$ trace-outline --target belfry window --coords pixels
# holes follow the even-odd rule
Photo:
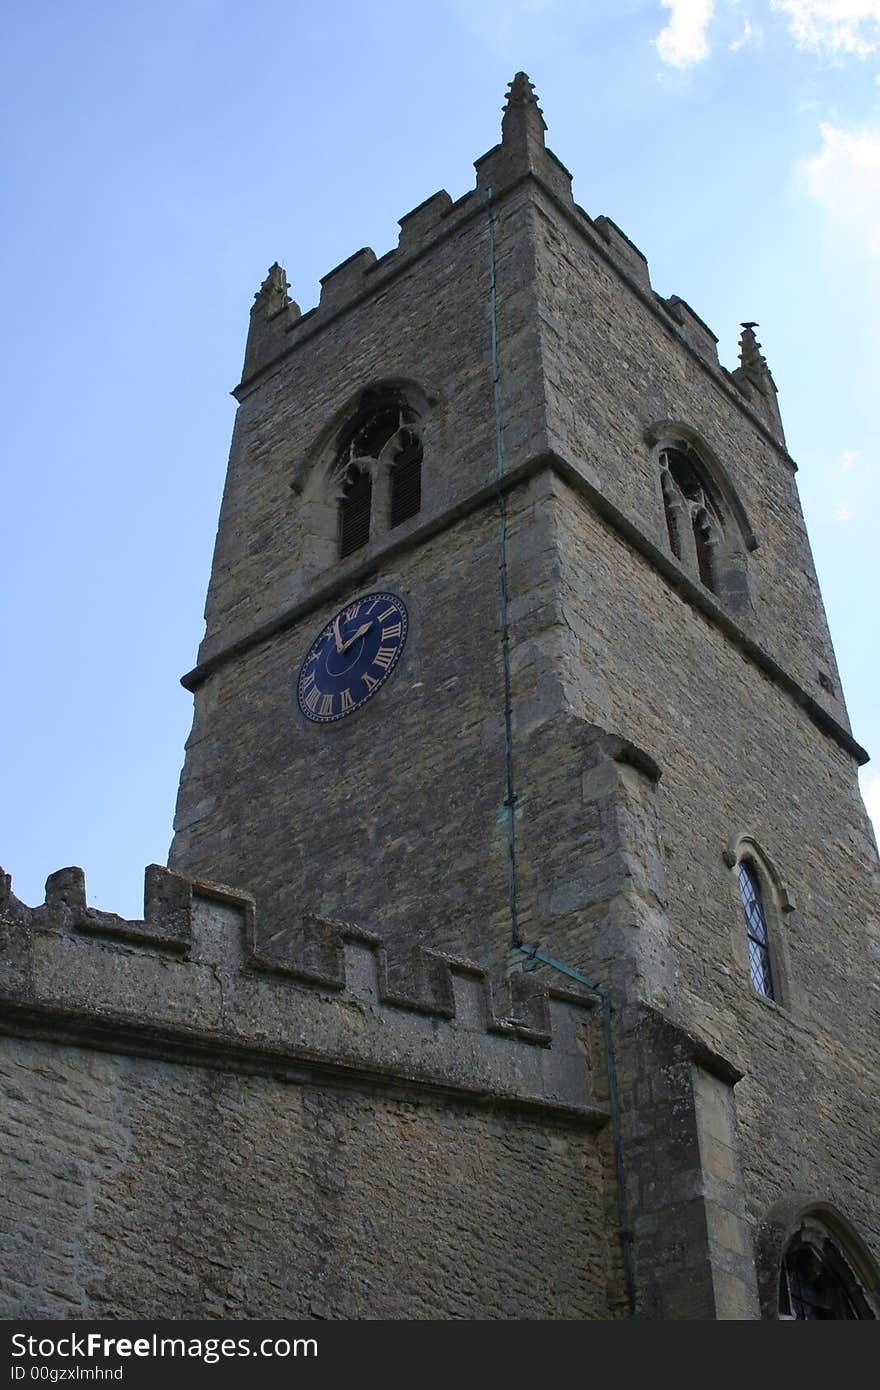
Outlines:
[[[767,925],[757,875],[748,861],[740,861],[737,867],[740,890],[745,916],[748,943],[750,975],[755,991],[772,1000],[776,998],[772,977]]]
[[[422,447],[417,437],[410,431],[404,431],[406,438],[391,467],[390,482],[390,525],[392,529],[419,512],[421,505],[421,477]]]
[[[356,464],[352,464],[347,471],[339,506],[339,557],[344,558],[366,544],[369,539],[372,492],[372,481],[369,473],[358,468]]]
[[[339,513],[339,557],[345,558],[387,529],[396,527],[420,512],[422,497],[422,446],[418,425],[418,416],[401,390],[388,389],[364,391],[357,412],[340,436],[332,472],[336,485]]]
[[[720,563],[725,541],[723,515],[718,497],[695,450],[682,442],[663,449],[660,454],[660,478],[669,544],[673,554],[712,592],[719,592]]]

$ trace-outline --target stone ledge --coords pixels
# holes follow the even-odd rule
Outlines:
[[[199,664],[181,678],[181,684],[193,693],[211,675],[230,660],[276,636],[342,594],[349,593],[362,577],[371,576],[394,558],[413,549],[478,510],[497,501],[499,494],[506,494],[550,470],[583,495],[600,517],[630,545],[640,553],[692,607],[698,608],[709,621],[722,630],[732,643],[799,706],[816,726],[863,766],[870,756],[854,737],[730,616],[707,590],[690,578],[678,562],[658,547],[603,494],[575,463],[552,451],[533,456],[499,478],[478,488],[445,511],[427,519],[401,537],[368,546],[363,555],[341,562],[312,592],[256,628],[208,651]]]
[[[7,875],[0,878],[6,901],[0,905],[0,1030],[74,1044],[248,1071],[330,1074],[341,1083],[421,1087],[495,1104],[548,1109],[586,1124],[603,1123],[606,1111],[595,1105],[580,1030],[595,1004],[591,996],[567,990],[546,990],[522,973],[500,988],[473,962],[417,948],[405,967],[391,970],[379,938],[355,925],[309,917],[257,945],[254,899],[236,890],[187,878],[154,865],[146,870],[144,921],[131,921],[87,908],[82,870],[66,869],[49,877],[46,903],[31,909],[13,897]]]

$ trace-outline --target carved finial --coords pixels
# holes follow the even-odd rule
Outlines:
[[[733,374],[734,379],[745,389],[747,396],[749,388],[757,390],[763,400],[762,408],[774,432],[784,442],[783,429],[778,407],[775,383],[754,331],[758,325],[756,321],[744,321],[740,324],[743,331],[740,338],[740,364]]]
[[[761,345],[757,340],[753,330],[759,325],[754,321],[746,321],[741,324],[743,330],[740,340],[740,365],[746,372],[767,370],[767,364],[760,350]]]
[[[285,347],[287,331],[300,316],[299,306],[290,297],[285,269],[276,262],[269,269],[268,274],[255,295],[250,314],[250,322],[243,371],[243,382],[280,352]]]
[[[255,296],[255,301],[259,302],[268,317],[287,307],[290,302],[289,288],[285,269],[276,262],[270,268],[266,277]]]
[[[505,141],[517,130],[526,127],[538,134],[542,143],[546,127],[534,87],[526,73],[519,71],[509,85],[502,121],[502,137]]]
[[[571,176],[559,160],[545,145],[546,126],[533,85],[525,72],[518,72],[510,83],[501,123],[502,138],[500,143],[476,161],[478,192],[497,196],[505,188],[525,175],[535,175],[558,198],[568,206],[573,206],[571,191]]]
[[[767,395],[769,387],[775,392],[775,386],[765,358],[761,351],[761,345],[756,338],[754,330],[758,325],[756,321],[744,321],[741,325],[742,331],[740,342],[740,370],[751,384]]]
[[[529,104],[537,105],[537,96],[533,85],[525,72],[519,71],[510,83],[506,101],[506,109],[516,106],[523,106]]]

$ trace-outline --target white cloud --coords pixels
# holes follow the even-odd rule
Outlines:
[[[710,52],[706,32],[714,12],[715,0],[661,0],[662,6],[672,12],[670,21],[652,41],[662,61],[670,66],[683,70],[705,60]]]
[[[846,450],[840,454],[838,461],[841,470],[847,472],[852,471],[859,457],[858,451]]]
[[[798,48],[831,59],[851,55],[863,58],[880,51],[880,0],[770,0],[770,8],[785,17],[791,37]],[[709,56],[708,28],[716,12],[717,0],[660,0],[661,5],[672,13],[669,22],[652,41],[662,61],[669,66],[683,70],[703,61]],[[741,33],[728,42],[730,52],[737,52],[754,38],[761,38],[746,15]],[[740,0],[727,0],[728,9],[735,7]],[[510,0],[521,5],[524,0]]]
[[[880,841],[880,771],[873,769],[861,772],[861,792],[866,808],[875,828],[875,834]]]
[[[867,127],[847,129],[824,123],[820,127],[823,143],[820,152],[800,165],[809,193],[824,209],[831,222],[858,249],[880,252],[880,128]]]
[[[746,17],[744,23],[744,27],[740,36],[730,41],[728,49],[732,52],[738,52],[746,45],[752,36],[753,32],[752,26],[748,17]]]
[[[836,510],[835,515],[835,520],[842,523],[851,522],[854,518],[854,514],[850,508],[845,504],[841,504]]]
[[[791,34],[798,47],[829,57],[843,56],[849,54],[865,57],[880,49],[880,0],[771,0],[771,7],[787,16]]]

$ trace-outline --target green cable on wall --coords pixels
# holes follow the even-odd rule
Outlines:
[[[506,499],[501,484],[505,472],[501,420],[500,376],[498,355],[495,222],[492,188],[487,187],[486,197],[489,243],[491,350],[497,472],[496,485],[500,517],[499,556],[501,606],[501,635],[504,684],[506,807],[508,851],[508,893],[512,945],[526,956],[534,969],[543,964],[584,986],[599,998],[603,1016],[603,1030],[614,1153],[618,1211],[625,1283],[630,1318],[636,1316],[636,1294],[632,1247],[632,1235],[625,1189],[619,1107],[611,1025],[611,1000],[609,991],[589,980],[586,976],[523,942],[519,933],[517,902],[515,820],[516,795],[513,771],[511,682],[510,675],[507,573],[507,518]]]
[[[492,189],[486,190],[486,201],[489,236],[491,351],[497,470],[496,480],[500,519],[499,558],[501,605],[501,635],[504,684],[506,811],[508,854],[508,892],[512,945],[518,948],[521,944],[517,912],[515,820],[516,797],[513,770],[512,745],[512,722],[507,579],[507,522],[506,499],[500,484],[505,472],[501,423],[500,378],[498,357],[495,249],[495,224]]]

